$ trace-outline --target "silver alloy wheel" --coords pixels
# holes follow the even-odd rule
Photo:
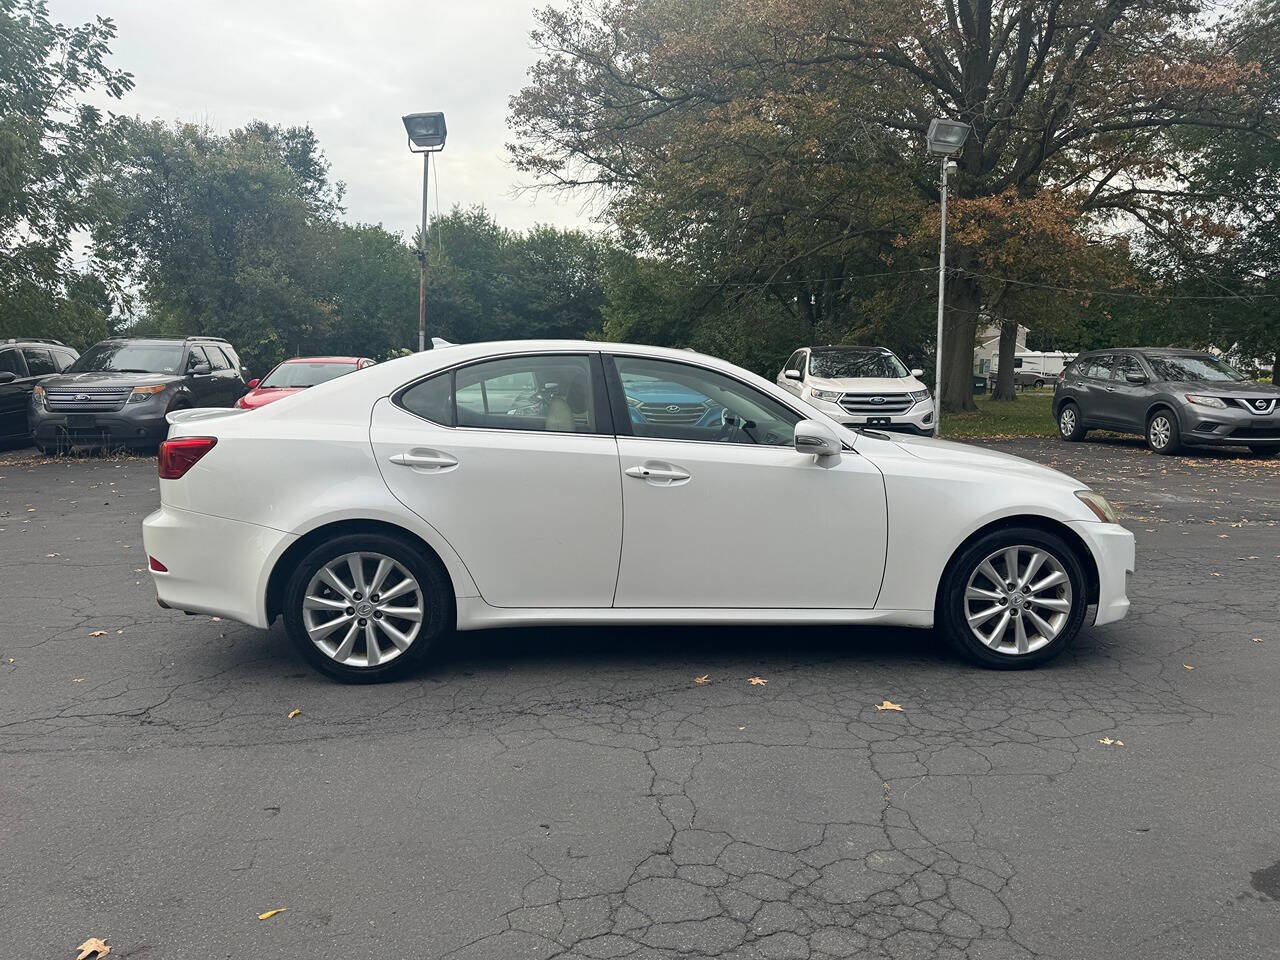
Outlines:
[[[1158,414],[1153,418],[1149,427],[1149,436],[1152,446],[1157,449],[1163,449],[1169,444],[1172,434],[1172,426],[1167,416],[1163,414]]]
[[[965,590],[964,611],[970,630],[977,639],[992,650],[1009,655],[1020,655],[1035,652],[1050,643],[1065,627],[1072,611],[1072,591],[1070,579],[1063,563],[1044,547],[1017,545],[1003,548],[989,555],[971,573]]]
[[[1068,437],[1074,432],[1076,425],[1076,415],[1074,410],[1071,406],[1067,406],[1061,411],[1059,420],[1061,433],[1064,437]]]
[[[424,616],[424,596],[421,586],[405,566],[392,558],[376,552],[348,553],[329,561],[314,574],[305,591],[303,605],[303,625],[315,646],[332,660],[350,667],[378,667],[393,660],[410,647],[420,632]]]

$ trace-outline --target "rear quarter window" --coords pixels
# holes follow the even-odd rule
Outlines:
[[[429,378],[405,389],[396,397],[395,402],[407,411],[432,422],[445,426],[454,427],[453,372],[449,371]]]

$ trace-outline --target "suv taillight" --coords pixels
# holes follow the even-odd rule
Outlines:
[[[217,444],[217,439],[213,437],[182,437],[163,441],[159,448],[158,467],[160,479],[178,480]]]

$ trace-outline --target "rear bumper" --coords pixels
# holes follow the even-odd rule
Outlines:
[[[1069,525],[1083,540],[1093,556],[1098,573],[1099,589],[1094,624],[1101,625],[1123,619],[1129,611],[1130,602],[1127,596],[1127,576],[1135,571],[1136,552],[1134,535],[1120,525],[1090,521],[1071,521]]]
[[[167,572],[150,571],[160,605],[183,611],[221,616],[261,628],[269,627],[265,606],[268,576],[278,558],[298,536],[254,524],[163,506],[142,521],[145,552],[167,567]]]

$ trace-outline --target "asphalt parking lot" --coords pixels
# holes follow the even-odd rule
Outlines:
[[[113,958],[550,957],[1227,958],[1280,956],[1280,625],[1280,464],[1225,451],[1156,458],[1132,440],[1069,445],[1042,439],[989,444],[1064,469],[1110,496],[1139,540],[1130,619],[1084,633],[1070,652],[1039,672],[995,673],[972,668],[939,651],[931,634],[904,630],[646,629],[527,630],[460,636],[442,661],[409,681],[380,687],[339,687],[310,672],[290,653],[281,634],[158,609],[146,572],[139,523],[157,502],[154,460],[40,462],[27,451],[0,453],[0,902],[4,958],[67,958],[90,935],[110,942]]]

